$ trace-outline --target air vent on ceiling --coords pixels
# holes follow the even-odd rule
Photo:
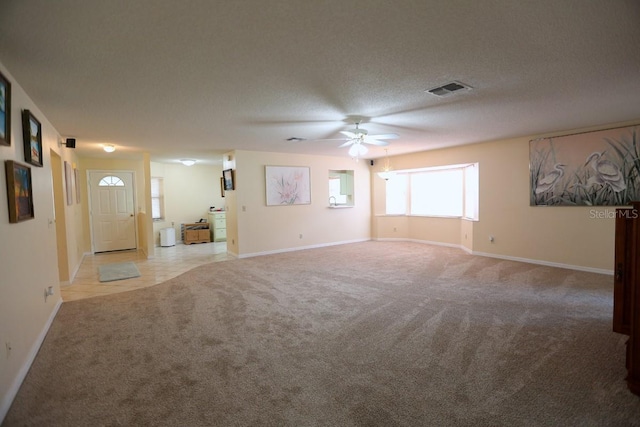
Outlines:
[[[441,97],[449,96],[458,91],[463,90],[467,91],[472,89],[471,87],[459,82],[454,81],[441,86],[436,87],[425,91],[433,95]]]

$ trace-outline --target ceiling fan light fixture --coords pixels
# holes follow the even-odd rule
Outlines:
[[[187,166],[191,166],[195,164],[196,162],[196,160],[190,159],[181,159],[180,161],[183,165]]]
[[[358,142],[355,142],[349,149],[348,154],[352,157],[357,159],[361,156],[365,155],[368,151],[368,148]]]

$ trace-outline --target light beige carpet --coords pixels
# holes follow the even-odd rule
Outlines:
[[[628,392],[625,381],[625,337],[611,332],[612,277],[601,275],[473,256],[456,249],[409,243],[367,242],[204,265],[156,287],[63,304],[37,357],[5,421],[5,426],[142,426],[614,426],[640,425],[640,398]]]

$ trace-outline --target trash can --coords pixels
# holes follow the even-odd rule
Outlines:
[[[168,228],[160,229],[160,246],[164,247],[175,246],[175,229],[171,227],[172,228]]]

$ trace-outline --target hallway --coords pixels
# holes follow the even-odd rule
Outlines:
[[[226,242],[217,242],[187,245],[181,244],[170,247],[156,247],[154,258],[148,259],[138,251],[129,251],[93,254],[85,256],[72,284],[61,287],[62,300],[65,302],[138,289],[161,283],[194,268],[207,263],[229,260],[236,258],[227,254]],[[126,262],[134,262],[141,273],[140,277],[116,281],[100,283],[98,273],[98,267],[103,264]]]

